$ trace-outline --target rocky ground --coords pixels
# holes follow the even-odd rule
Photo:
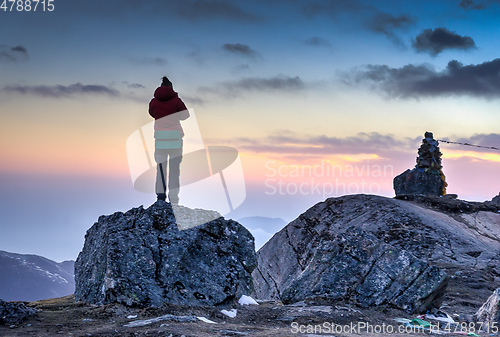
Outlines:
[[[277,302],[267,302],[256,305],[235,306],[237,313],[235,318],[228,317],[215,307],[198,307],[167,305],[157,308],[131,308],[118,304],[99,306],[89,305],[76,301],[73,296],[27,303],[28,306],[39,310],[37,314],[18,324],[10,326],[0,326],[0,336],[35,336],[39,337],[60,336],[168,336],[175,337],[246,336],[264,337],[273,336],[386,336],[412,336],[428,334],[397,323],[393,318],[415,318],[399,310],[387,307],[371,308],[361,308],[349,303],[300,303],[285,306]],[[461,304],[456,302],[448,313],[473,314],[477,309],[464,299]],[[127,326],[134,322],[162,318],[157,321],[143,326]],[[345,332],[332,332],[334,324],[342,325]],[[215,323],[209,323],[202,321],[196,317],[203,317]],[[452,333],[447,336],[457,336],[464,335]],[[493,334],[478,333],[482,336],[489,336]]]

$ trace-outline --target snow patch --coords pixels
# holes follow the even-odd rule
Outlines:
[[[204,322],[213,324],[217,324],[217,323],[208,319],[204,317],[197,317],[198,319]]]
[[[258,305],[258,304],[252,297],[244,295],[242,295],[238,302],[241,305]]]
[[[222,311],[221,309],[221,313],[222,313],[232,318],[235,318],[237,314],[237,309],[232,309],[228,311],[228,310],[223,309]]]

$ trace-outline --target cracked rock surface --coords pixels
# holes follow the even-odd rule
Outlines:
[[[446,305],[458,304],[468,306],[480,306],[497,286],[500,273],[500,214],[497,207],[490,204],[472,203],[454,199],[435,197],[415,197],[411,200],[400,200],[371,195],[352,195],[336,198],[330,198],[315,205],[285,227],[258,251],[258,267],[253,273],[257,299],[279,299],[290,303],[301,300],[351,300],[360,306],[392,305],[410,312],[418,312],[428,306],[439,306],[444,299]],[[448,289],[444,291],[447,278],[444,273],[450,275]]]
[[[249,295],[253,290],[251,273],[255,268],[257,263],[253,237],[248,230],[234,220],[226,220],[221,217],[198,226],[179,231],[171,205],[162,201],[158,201],[145,210],[142,206],[130,210],[125,213],[117,212],[108,216],[102,216],[86,233],[84,246],[75,263],[76,299],[94,304],[121,303],[130,306],[160,306],[167,303],[189,305],[228,305],[234,303],[242,295]],[[193,210],[185,207],[181,210],[184,221],[190,218],[199,220],[203,216],[213,220],[213,212],[197,209]]]

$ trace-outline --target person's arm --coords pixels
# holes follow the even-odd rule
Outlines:
[[[180,121],[181,120],[185,120],[190,117],[189,111],[182,100],[179,97],[179,99],[178,108],[177,106],[178,111],[177,115]]]
[[[156,118],[153,111],[152,106],[152,99],[149,104],[149,108],[148,111],[151,117],[155,118],[156,120]]]

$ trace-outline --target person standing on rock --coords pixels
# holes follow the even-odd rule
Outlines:
[[[180,122],[190,117],[189,113],[183,101],[178,97],[178,93],[173,90],[172,82],[165,76],[164,76],[160,87],[155,90],[154,97],[149,104],[149,113],[155,120],[154,126],[155,148],[155,160],[157,163],[157,169],[155,189],[157,196],[157,200],[166,200],[167,192],[167,165],[168,167],[168,199],[173,204],[179,204],[180,172],[180,166],[182,159],[182,149],[184,132]]]

